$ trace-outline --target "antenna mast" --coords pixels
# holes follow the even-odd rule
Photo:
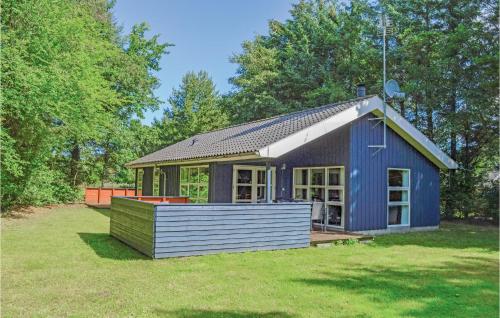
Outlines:
[[[377,152],[381,150],[386,148],[387,133],[386,118],[386,41],[387,35],[391,34],[392,32],[391,24],[390,20],[387,16],[383,10],[381,16],[379,25],[382,37],[383,43],[383,89],[382,93],[383,99],[383,118],[371,118],[368,120],[375,120],[379,121],[374,127],[378,125],[382,120],[383,124],[383,144],[375,145],[370,145],[367,147],[374,148],[379,148]]]
[[[386,40],[387,30],[388,20],[385,14],[385,12],[382,13],[382,18],[381,23],[382,21],[383,37],[383,94],[382,92],[383,98],[383,147],[385,150],[386,146],[386,97],[385,93],[386,83]]]

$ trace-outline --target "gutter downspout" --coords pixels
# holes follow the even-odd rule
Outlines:
[[[272,203],[272,171],[270,161],[269,159],[267,160],[266,161],[266,202],[268,203]],[[267,147],[267,157],[269,158],[269,147]]]

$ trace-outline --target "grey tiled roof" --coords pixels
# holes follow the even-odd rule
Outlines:
[[[196,135],[147,155],[131,162],[127,165],[147,164],[159,162],[184,160],[250,153],[256,152],[260,149],[284,138],[292,134],[330,117],[357,104],[359,101],[373,97],[373,95],[342,102],[319,107],[260,120]]]

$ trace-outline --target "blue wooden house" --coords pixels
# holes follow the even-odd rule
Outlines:
[[[384,137],[384,127],[377,118],[383,114],[383,102],[378,96],[364,96],[351,100],[247,123],[197,135],[152,153],[129,163],[128,167],[136,169],[136,189],[144,195],[165,196],[188,196],[193,203],[247,203],[297,201],[321,202],[323,210],[322,217],[317,223],[326,223],[328,228],[376,234],[386,232],[438,228],[440,217],[440,169],[457,169],[457,164],[419,131],[391,108],[387,106],[386,148],[370,147],[381,144]]]

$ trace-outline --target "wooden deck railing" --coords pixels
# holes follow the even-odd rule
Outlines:
[[[309,247],[310,241],[310,225],[311,203],[265,203],[259,204],[237,203],[180,204],[172,202],[180,197],[166,198],[170,202],[151,202],[161,197],[140,197],[113,197],[111,211],[110,234],[115,237],[153,258],[160,258],[261,250],[270,250]]]
[[[127,198],[131,199],[153,203],[189,203],[189,197],[173,196],[127,196]]]
[[[137,194],[135,193],[135,189],[131,188],[109,188],[93,187],[89,187],[85,189],[85,203],[89,205],[100,206],[111,206],[111,199],[113,196],[120,197],[125,197],[136,200],[140,201],[144,201],[154,203],[189,203],[189,197],[156,196],[142,196],[141,193]]]

